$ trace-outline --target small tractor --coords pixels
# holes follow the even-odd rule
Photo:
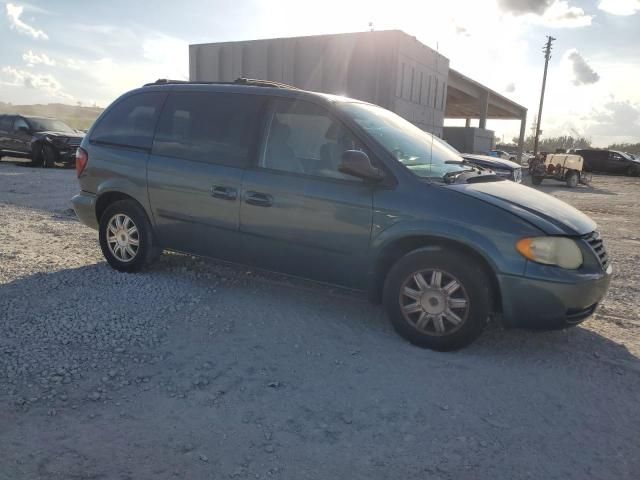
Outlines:
[[[529,163],[529,171],[533,185],[540,185],[544,179],[552,179],[566,182],[567,186],[571,188],[575,187],[580,183],[589,185],[591,181],[592,175],[583,171],[583,160],[582,156],[574,154],[558,153],[556,154],[541,154],[531,159]]]

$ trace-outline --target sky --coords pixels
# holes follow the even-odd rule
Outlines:
[[[81,0],[15,1],[0,3],[0,101],[16,104],[61,103],[106,106],[124,92],[158,78],[188,79],[188,44],[369,30],[370,21],[376,30],[401,29],[449,58],[451,67],[528,108],[528,130],[537,112],[544,60],[542,50],[547,34],[556,38],[550,63],[542,124],[543,136],[574,135],[588,136],[597,147],[620,142],[640,142],[640,0],[328,0],[309,2],[302,0],[192,0],[180,2],[173,0]],[[493,120],[486,125],[507,142],[519,133],[519,121]]]

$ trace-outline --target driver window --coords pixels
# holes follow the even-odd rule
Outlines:
[[[336,179],[357,181],[355,177],[341,173],[338,169],[341,162],[342,153],[347,150],[357,149],[362,150],[361,145],[342,123],[331,117],[327,111],[321,107],[304,101],[286,102],[278,100],[272,112],[263,155],[260,162],[261,167],[269,169]]]
[[[14,123],[14,131],[18,131],[20,127],[25,127],[23,128],[29,129],[29,127],[25,120],[23,118],[17,117]]]

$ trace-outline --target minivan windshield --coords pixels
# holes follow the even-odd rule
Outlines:
[[[59,120],[55,119],[47,118],[26,118],[27,121],[33,130],[37,132],[44,131],[58,132],[71,133],[76,133],[73,129],[63,122]]]
[[[448,177],[469,169],[457,150],[435,136],[422,130],[399,116],[385,109],[368,104],[350,102],[338,103],[338,108],[344,112],[414,174],[419,177],[440,181],[446,181]]]

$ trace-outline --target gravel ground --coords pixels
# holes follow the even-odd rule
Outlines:
[[[615,275],[610,292],[597,315],[579,327],[566,331],[536,333],[491,327],[474,345],[458,353],[442,354],[414,348],[394,334],[381,311],[353,293],[183,255],[167,254],[150,270],[136,275],[119,274],[107,267],[100,254],[96,232],[77,223],[68,202],[77,189],[74,170],[35,169],[3,161],[0,168],[0,479],[75,479],[258,478],[309,479],[346,478],[461,479],[495,478],[640,479],[640,274],[637,268],[640,258],[640,179],[597,176],[592,186],[570,190],[550,180],[540,188],[584,210],[598,222],[614,263]]]

